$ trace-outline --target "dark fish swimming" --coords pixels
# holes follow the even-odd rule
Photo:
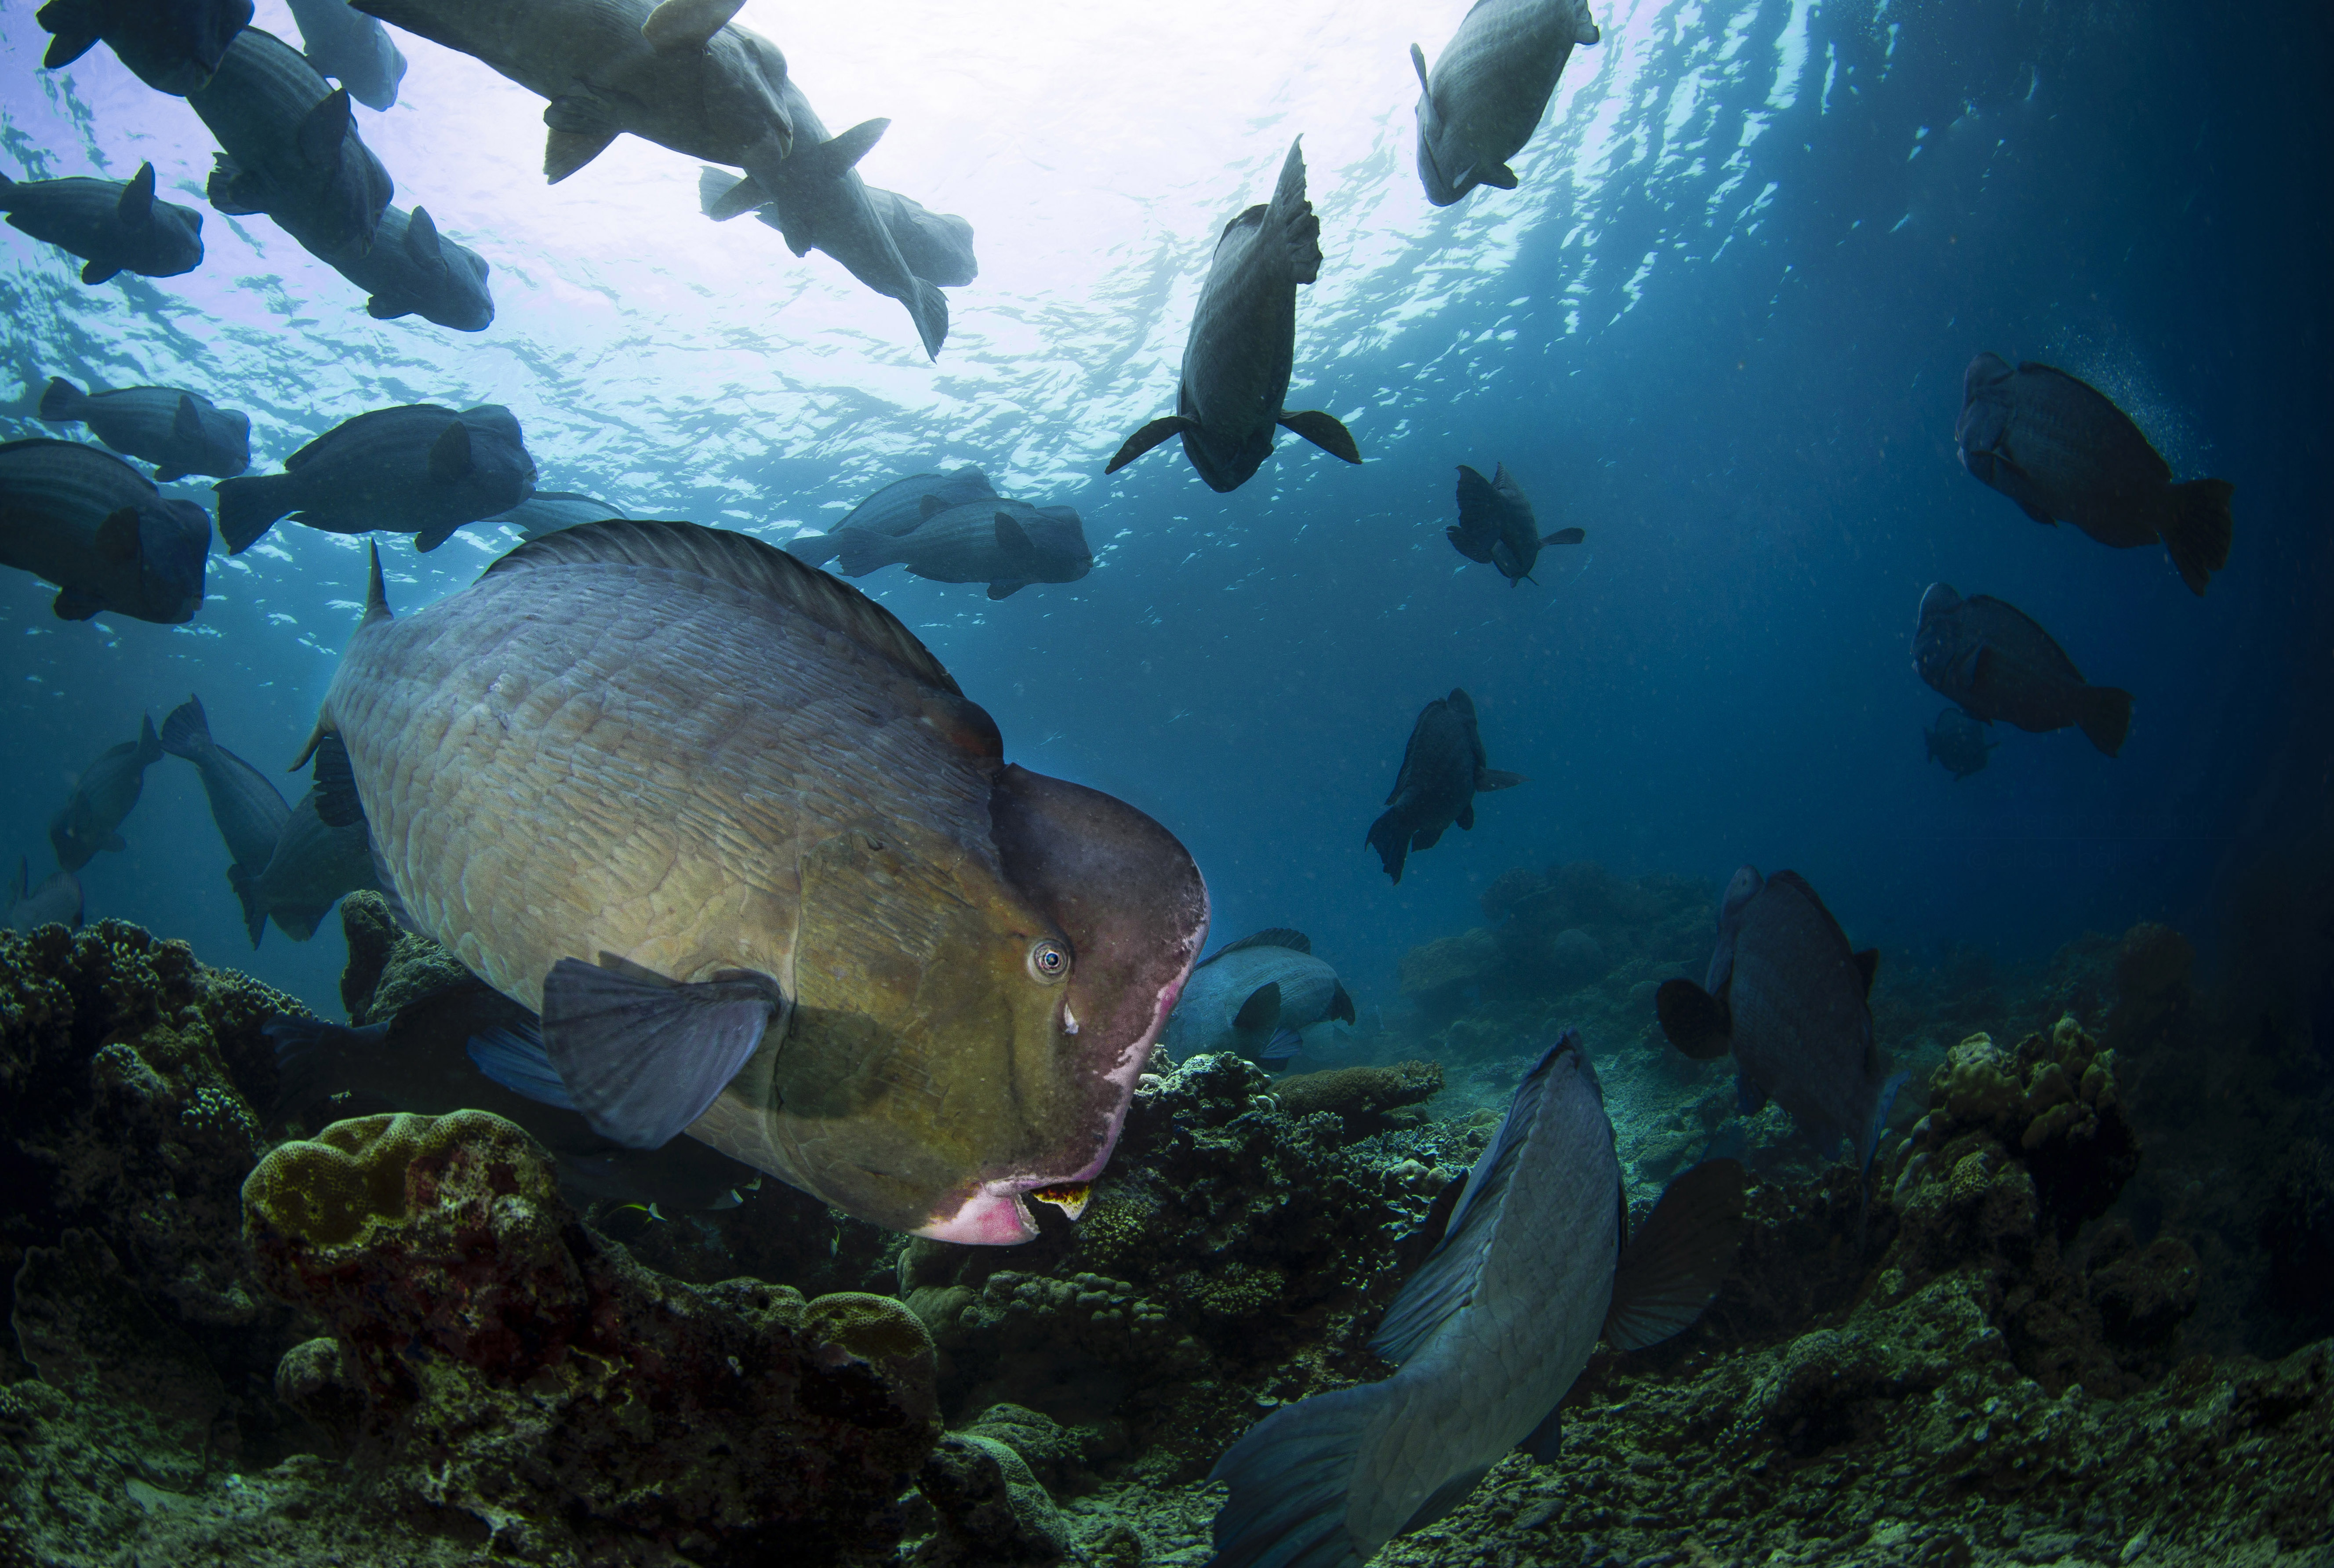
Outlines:
[[[379,112],[393,108],[408,63],[380,22],[352,8],[345,0],[287,0],[299,30],[304,55],[321,75],[337,80],[359,102]]]
[[[193,473],[222,478],[241,474],[249,467],[249,418],[238,411],[220,410],[198,394],[174,387],[144,386],[86,392],[64,378],[51,378],[40,400],[38,418],[51,423],[82,422],[109,448],[156,465],[156,480],[169,483]]]
[[[2039,523],[2071,522],[2098,542],[2117,547],[2136,547],[2162,541],[2183,581],[2198,595],[2228,558],[2233,537],[2232,484],[2213,478],[2175,484],[2170,466],[2135,422],[2107,396],[2063,370],[2029,361],[2013,368],[1998,355],[1983,352],[1965,370],[1963,407],[1954,432],[1962,460],[1971,474],[2005,495]]]
[[[207,84],[232,40],[254,17],[252,0],[50,0],[36,12],[36,22],[53,35],[42,63],[44,68],[58,69],[72,63],[102,40],[121,62],[152,90],[180,97]]]
[[[1354,1022],[1356,1010],[1331,965],[1313,955],[1308,937],[1289,928],[1263,930],[1225,946],[1196,966],[1162,1037],[1166,1047],[1179,1060],[1200,1053],[1230,1051],[1267,1065],[1281,1064],[1302,1050],[1301,1031],[1328,1019]]]
[[[941,288],[968,286],[979,276],[973,230],[969,221],[955,215],[932,213],[911,198],[881,188],[866,186],[865,194],[912,275]],[[737,174],[707,166],[699,170],[700,206],[706,215],[722,222],[739,214],[741,203],[767,194],[757,186],[742,186]],[[785,234],[789,209],[776,201],[767,200],[751,209],[758,221]]]
[[[1460,522],[1446,528],[1446,536],[1460,554],[1471,560],[1493,565],[1513,585],[1529,579],[1543,545],[1577,545],[1585,540],[1585,529],[1577,527],[1561,529],[1544,537],[1539,534],[1529,498],[1501,464],[1489,480],[1470,466],[1459,464],[1457,494]]]
[[[841,551],[846,537],[857,532],[894,537],[912,531],[929,518],[958,506],[998,498],[984,472],[970,465],[950,474],[929,473],[908,476],[872,494],[827,533],[800,536],[786,543],[785,549],[808,564],[821,566]]]
[[[530,541],[549,533],[591,522],[629,518],[625,509],[580,492],[535,490],[526,500],[487,520],[506,523],[518,529],[523,540]]]
[[[1682,979],[1666,980],[1656,992],[1657,1019],[1667,1039],[1688,1057],[1711,1060],[1732,1052],[1738,1070],[1738,1101],[1744,1115],[1755,1114],[1771,1097],[1828,1156],[1844,1137],[1852,1145],[1858,1174],[1867,1171],[1895,1094],[1910,1074],[1895,1072],[1875,1041],[1868,996],[1878,957],[1876,950],[1852,952],[1844,932],[1811,886],[1793,871],[1766,876],[1746,865],[1732,876],[1722,903],[1718,940],[1703,984]]]
[[[931,511],[922,522],[905,534],[889,535],[868,529],[843,532],[839,547],[841,575],[856,578],[891,564],[901,564],[913,576],[948,583],[985,582],[990,600],[1003,600],[1033,582],[1060,584],[1083,579],[1094,564],[1077,511],[1068,507],[1038,508],[1021,501],[994,498]],[[926,498],[925,508],[938,508],[937,498]]]
[[[269,918],[294,942],[306,942],[335,904],[347,894],[378,887],[370,840],[343,749],[336,738],[327,737],[316,748],[314,785],[288,812],[268,857],[255,874],[237,865],[228,874],[243,909],[247,934],[256,949]]]
[[[1932,726],[1924,731],[1928,759],[1939,761],[1957,781],[1987,767],[1988,752],[1999,743],[1987,741],[1982,725],[1958,708],[1950,706],[1940,712]]]
[[[382,213],[394,197],[394,181],[359,135],[347,88],[332,89],[301,53],[263,30],[248,27],[235,36],[211,82],[187,98],[221,147],[206,189],[213,207],[230,215],[265,214],[319,257],[353,244],[373,244]]]
[[[1283,406],[1293,371],[1296,289],[1318,278],[1320,225],[1306,195],[1306,172],[1299,142],[1292,142],[1270,204],[1251,207],[1228,223],[1218,244],[1197,305],[1182,363],[1177,413],[1153,421],[1128,438],[1104,469],[1114,473],[1175,434],[1182,436],[1185,454],[1210,489],[1229,493],[1249,479],[1273,450],[1273,428],[1282,426],[1351,464],[1362,461],[1355,440],[1341,422],[1323,411],[1288,412]]]
[[[1458,1506],[1500,1458],[1518,1448],[1544,1462],[1559,1452],[1558,1404],[1582,1373],[1599,1338],[1620,1351],[1650,1346],[1690,1326],[1715,1295],[1741,1247],[1743,1175],[1733,1160],[1705,1161],[1676,1177],[1634,1237],[1627,1234],[1628,1204],[1600,1087],[1574,1031],[1566,1031],[1522,1079],[1495,1139],[1475,1163],[1441,1239],[1391,1305],[1371,1348],[1399,1370],[1387,1379],[1314,1397],[1275,1410],[1231,1447],[1210,1473],[1230,1490],[1214,1522],[1211,1568],[1358,1568],[1394,1536],[1426,1527]]]
[[[2016,607],[1983,594],[1963,600],[1950,586],[1939,582],[1924,591],[1913,644],[1914,666],[1924,681],[1973,718],[1987,723],[2001,719],[2032,733],[2078,726],[2098,750],[2116,756],[2127,733],[2133,697],[2125,690],[2088,684],[2073,663],[2044,629]]]
[[[200,212],[156,198],[154,169],[149,162],[127,183],[80,177],[21,182],[0,176],[0,208],[12,227],[83,259],[81,279],[84,285],[100,285],[123,271],[151,277],[179,276],[193,271],[203,260]]]
[[[120,743],[105,750],[83,769],[67,803],[51,819],[47,832],[62,869],[79,871],[100,851],[121,852],[128,847],[118,830],[140,797],[145,769],[164,754],[149,717],[141,717],[141,733],[136,740]]]
[[[169,625],[191,620],[204,598],[211,523],[208,514],[193,502],[163,498],[146,477],[126,461],[92,446],[41,437],[0,444],[0,564],[24,570],[59,586],[52,610],[62,620],[85,620],[102,611]]]
[[[52,873],[36,887],[30,886],[28,863],[20,857],[18,873],[5,900],[5,918],[0,923],[17,933],[28,933],[44,924],[55,924],[77,930],[83,919],[83,895],[77,878],[71,871],[61,869]]]
[[[392,205],[384,208],[371,241],[352,240],[337,250],[318,253],[321,258],[370,295],[366,313],[376,320],[390,320],[413,315],[454,330],[477,333],[491,325],[496,313],[487,284],[488,264],[470,249],[439,234],[425,208],[415,208],[410,214]]]
[[[234,870],[255,876],[268,865],[290,812],[279,791],[258,769],[212,739],[199,698],[192,696],[167,716],[159,736],[164,751],[192,762],[198,770],[214,823],[229,852]]]
[[[228,479],[218,484],[219,532],[232,553],[245,550],[285,515],[306,526],[335,533],[412,532],[416,549],[431,551],[465,524],[494,517],[522,502],[532,493],[535,465],[525,447],[519,423],[505,406],[487,404],[459,411],[435,404],[413,404],[368,411],[333,428],[285,459],[284,474]]]
[[[1452,206],[1480,185],[1512,190],[1518,179],[1507,164],[1536,131],[1575,44],[1596,44],[1602,37],[1583,0],[1477,0],[1430,73],[1422,50],[1413,43],[1410,53],[1422,90],[1417,107],[1416,165],[1426,196],[1435,206]]]
[[[1416,719],[1386,810],[1373,824],[1365,840],[1379,852],[1386,874],[1399,885],[1408,852],[1431,848],[1452,824],[1471,831],[1474,822],[1473,798],[1477,792],[1511,788],[1527,781],[1520,774],[1489,769],[1472,701],[1462,689],[1454,689],[1448,696],[1429,702]]]
[[[562,530],[513,550],[468,588],[402,617],[383,604],[377,555],[364,618],[335,672],[318,725],[346,746],[364,817],[405,917],[543,1021],[538,1066],[603,1137],[632,1147],[656,1147],[683,1131],[873,1224],[959,1243],[1012,1244],[1035,1234],[1027,1195],[1092,1182],[1110,1157],[1138,1077],[1204,939],[1207,892],[1190,854],[1152,818],[1108,796],[1005,763],[997,726],[896,618],[856,590],[746,535],[680,523],[610,521]]]

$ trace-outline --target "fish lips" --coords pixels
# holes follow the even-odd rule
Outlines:
[[[993,837],[1006,878],[1069,940],[1075,962],[1063,997],[1063,1034],[1080,1068],[1085,1094],[1068,1138],[1085,1140],[1085,1156],[1073,1169],[1015,1171],[985,1178],[956,1211],[938,1216],[916,1234],[952,1242],[1009,1245],[1037,1234],[1025,1195],[1042,1188],[1090,1182],[1104,1171],[1121,1132],[1133,1089],[1202,949],[1209,923],[1209,898],[1198,867],[1184,847],[1152,818],[1109,795],[1009,764],[998,775],[989,799]]]

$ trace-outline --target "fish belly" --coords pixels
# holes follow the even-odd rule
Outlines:
[[[2169,489],[2157,466],[2161,462],[2126,421],[2107,421],[2088,401],[2070,410],[2052,397],[2029,395],[2020,398],[2007,445],[2010,460],[2021,469],[2052,516],[2073,523],[2099,542],[2120,547],[2133,547],[2155,542],[2170,507]]]
[[[1537,129],[1575,41],[1570,0],[1509,0],[1473,7],[1434,71],[1437,104],[1443,115],[1449,141],[1475,159],[1478,170],[1505,162],[1526,145]]]

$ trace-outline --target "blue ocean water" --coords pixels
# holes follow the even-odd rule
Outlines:
[[[1121,795],[1180,834],[1210,879],[1219,937],[1295,924],[1336,963],[1363,1008],[1394,1006],[1405,949],[1476,923],[1480,889],[1509,866],[1580,859],[1722,879],[1742,860],[1808,875],[1859,943],[2040,955],[2082,931],[2162,918],[2212,944],[2214,900],[2234,875],[2323,822],[2329,791],[2328,235],[2324,18],[2285,6],[2242,28],[2166,5],[1647,0],[1596,8],[1604,43],[1577,53],[1513,190],[1429,208],[1411,168],[1413,39],[1436,49],[1466,6],[903,6],[819,16],[757,1],[739,18],[776,40],[831,127],[892,117],[863,173],[974,226],[981,266],[932,365],[900,309],[757,224],[701,218],[690,161],[629,137],[557,188],[541,182],[541,102],[468,59],[400,34],[410,66],[398,107],[360,123],[410,205],[490,261],[498,318],[480,335],[365,316],[362,294],[265,221],[205,208],[211,142],[185,102],[149,92],[102,48],[54,73],[28,7],[0,11],[0,163],[12,177],[127,176],[150,159],[168,198],[205,209],[206,264],[188,276],[82,286],[69,258],[11,229],[0,237],[6,359],[0,435],[66,434],[31,417],[45,379],[183,384],[252,414],[255,473],[362,410],[407,402],[506,403],[523,422],[544,486],[785,541],[902,474],[978,462],[1005,493],[1079,508],[1101,560],[1087,578],[1002,601],[891,571],[864,579],[997,718],[1013,760]],[[362,596],[361,542],[284,524],[246,556],[212,558],[212,597],[190,626],[59,622],[31,577],[0,577],[0,855],[47,869],[44,825],[91,757],[199,692],[219,741],[271,770],[298,753]],[[1295,406],[1336,412],[1369,460],[1353,469],[1291,438],[1243,489],[1214,495],[1171,448],[1105,479],[1100,469],[1127,432],[1172,406],[1176,365],[1215,233],[1268,186],[1301,133],[1327,259],[1299,303]],[[2198,600],[2155,549],[2119,551],[2032,522],[1962,470],[1952,448],[1963,364],[1981,349],[2060,364],[2113,395],[2185,477],[2236,484],[2232,563]],[[1907,647],[1922,588],[1936,579],[2011,601],[2046,624],[2089,677],[2136,694],[2131,740],[2110,760],[2072,731],[2001,739],[1987,770],[1957,785],[1924,756],[1920,730],[1944,704],[1913,674]],[[84,869],[90,915],[130,918],[330,1009],[343,956],[337,926],[248,946],[193,769],[166,758],[113,853]],[[1529,775],[1390,885],[1364,845],[1420,705],[1456,685],[1473,693],[1492,764]],[[1588,530],[1516,588],[1444,542],[1457,463],[1509,466],[1549,528]],[[426,557],[384,538],[391,604],[404,610],[458,589],[516,538],[485,525]],[[297,38],[273,0],[256,24]]]

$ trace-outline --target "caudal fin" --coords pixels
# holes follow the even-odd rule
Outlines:
[[[2098,750],[2111,757],[2117,754],[2127,734],[2133,699],[2129,692],[2111,687],[2087,687],[2080,728]]]
[[[2233,540],[2232,483],[2213,478],[2173,486],[2174,518],[2163,535],[2167,551],[2185,583],[2197,595],[2204,595],[2211,575],[2225,566]]]
[[[838,541],[832,554],[839,557],[837,568],[843,576],[854,578],[864,576],[892,562],[889,548],[894,542],[891,537],[860,530],[848,530],[839,536],[830,536]]]
[[[217,524],[220,535],[232,554],[239,554],[268,531],[274,522],[298,506],[298,480],[288,474],[226,479],[214,487],[217,498]]]
[[[786,552],[810,566],[822,566],[840,551],[842,545],[836,533],[802,535],[786,542],[784,547]]]
[[[159,732],[159,743],[164,752],[198,762],[211,742],[205,712],[198,696],[190,695],[189,699],[168,714]]]
[[[269,912],[266,902],[258,888],[259,877],[240,866],[231,866],[227,874],[240,903],[246,930],[252,947],[256,950],[260,946]]]
[[[1379,853],[1384,871],[1397,886],[1401,880],[1408,849],[1409,832],[1394,820],[1394,813],[1389,812],[1374,821],[1365,840]]]
[[[1213,1522],[1214,1568],[1247,1568],[1264,1563],[1278,1568],[1334,1568],[1368,1555],[1379,1543],[1355,1543],[1344,1526],[1351,1485],[1363,1439],[1389,1396],[1385,1383],[1360,1385],[1308,1399],[1274,1411],[1226,1452],[1210,1472],[1210,1480],[1227,1482],[1230,1493]]]
[[[910,312],[929,357],[935,360],[949,334],[949,307],[944,295],[938,287],[921,278],[911,278],[914,286],[911,297],[903,301]]]
[[[84,418],[82,411],[87,400],[81,389],[64,378],[52,378],[43,392],[38,408],[38,417],[46,422],[73,422]]]

